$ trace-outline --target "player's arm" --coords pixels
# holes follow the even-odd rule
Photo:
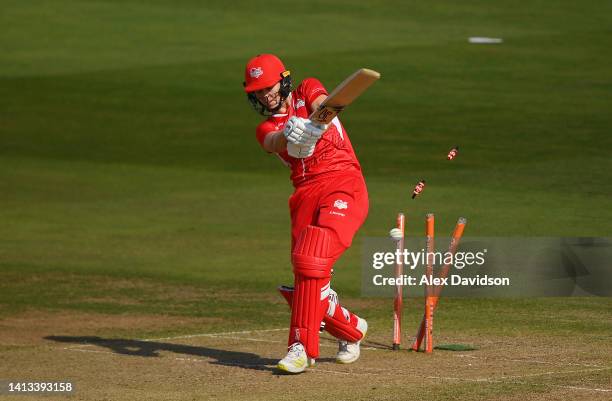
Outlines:
[[[279,153],[285,151],[287,148],[287,140],[283,132],[284,131],[272,131],[265,136],[263,143],[263,147],[266,151],[274,153]]]

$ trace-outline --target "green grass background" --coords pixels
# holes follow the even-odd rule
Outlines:
[[[221,317],[220,327],[266,327],[287,322],[287,311],[272,295],[277,284],[291,282],[287,199],[292,190],[287,171],[276,158],[262,152],[253,135],[259,118],[250,110],[242,90],[244,62],[259,52],[273,52],[282,57],[297,81],[315,75],[330,89],[358,67],[366,66],[382,72],[382,79],[341,115],[363,167],[370,194],[370,215],[353,247],[338,264],[333,285],[346,296],[359,297],[359,247],[361,236],[385,236],[399,210],[407,213],[409,235],[420,235],[424,213],[436,212],[438,233],[450,233],[458,216],[468,217],[467,236],[610,236],[612,225],[611,199],[612,141],[612,3],[605,1],[437,1],[350,1],[291,3],[201,1],[3,1],[0,16],[0,315],[13,315],[29,309],[72,309],[110,313],[158,313]],[[525,328],[525,307],[544,311],[532,329],[564,335],[568,332],[610,333],[609,321],[581,321],[562,327],[548,324],[561,305],[570,305],[572,312],[611,316],[608,298],[585,301],[549,300],[492,301],[456,300],[445,303],[448,328],[497,332],[490,319],[518,331]],[[202,291],[202,297],[168,300],[146,286],[100,286],[101,279],[138,280],[170,287],[192,286]],[[503,37],[502,45],[470,45],[469,36]],[[388,306],[369,309],[371,320],[389,323]],[[409,199],[414,184],[423,177],[429,185],[416,201]],[[91,301],[96,295],[137,300],[133,306],[108,300]],[[255,300],[249,303],[218,296],[228,290]],[[449,148],[459,144],[460,154],[453,163],[445,160]]]

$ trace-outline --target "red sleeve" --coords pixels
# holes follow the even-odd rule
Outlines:
[[[264,121],[257,126],[256,131],[256,137],[261,146],[263,147],[265,137],[271,132],[275,130],[274,125],[272,122],[268,121]]]
[[[312,110],[311,105],[314,100],[318,97],[322,95],[328,95],[327,91],[320,81],[314,78],[307,78],[303,80],[300,86],[302,87],[302,92],[305,98],[308,110]]]

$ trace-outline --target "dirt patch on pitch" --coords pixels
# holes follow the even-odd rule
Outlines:
[[[481,348],[472,352],[451,352],[437,351],[430,355],[405,351],[394,352],[377,345],[388,343],[388,333],[374,327],[365,342],[360,360],[353,365],[337,365],[333,360],[336,350],[336,341],[325,334],[321,343],[321,357],[314,368],[299,376],[280,375],[273,367],[286,350],[287,329],[281,328],[206,333],[144,341],[129,337],[106,336],[101,334],[108,326],[117,324],[136,325],[132,320],[119,321],[114,317],[99,317],[97,325],[74,326],[75,334],[49,337],[44,345],[4,350],[0,356],[5,363],[4,376],[18,378],[51,377],[72,378],[78,389],[72,400],[108,399],[113,400],[248,400],[303,400],[307,399],[404,400],[557,400],[569,392],[574,400],[604,400],[610,394],[599,390],[608,390],[610,369],[604,364],[606,358],[584,344],[576,344],[569,340],[559,344],[552,344],[543,337],[532,336],[518,341],[514,338],[484,337],[477,340]],[[178,322],[172,318],[168,321],[158,320],[156,324],[173,324]],[[84,339],[77,332],[97,333]],[[138,321],[140,327],[156,322],[145,320]],[[475,339],[454,337],[454,341],[461,342]],[[68,321],[56,318],[54,326]],[[451,339],[439,336],[440,343]],[[40,316],[29,315],[30,322]],[[65,319],[77,318],[66,314]]]

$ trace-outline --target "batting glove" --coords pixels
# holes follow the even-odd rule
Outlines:
[[[328,125],[324,124],[316,124],[309,120],[305,120],[304,129],[305,134],[309,135],[310,137],[315,138],[316,138],[317,141],[326,131],[328,127]]]
[[[324,133],[327,126],[319,126],[313,123],[309,120],[294,116],[291,116],[287,122],[283,130],[283,133],[289,143],[292,143],[298,145],[310,145],[316,143],[318,140]]]

